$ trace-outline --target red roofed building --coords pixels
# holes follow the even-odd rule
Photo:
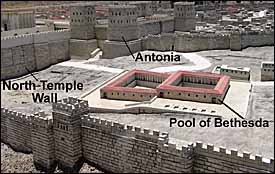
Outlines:
[[[203,72],[179,71],[177,71],[167,78],[162,84],[158,86],[157,91],[159,97],[166,98],[184,100],[195,101],[209,103],[220,103],[219,100],[223,100],[229,87],[230,80],[229,76]]]
[[[100,90],[101,94],[101,98],[117,99],[122,100],[142,101],[146,101],[150,100],[155,96],[163,98],[194,101],[210,103],[220,103],[219,100],[223,100],[229,87],[230,80],[229,76],[203,72],[179,71],[172,74],[164,73],[159,73],[147,71],[139,70],[131,70],[119,78],[110,83],[105,86]]]

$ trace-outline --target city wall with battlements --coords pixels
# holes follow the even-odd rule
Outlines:
[[[28,73],[28,71],[34,71],[41,70],[53,64],[64,61],[69,59],[69,46],[70,32],[67,30],[62,30],[58,31],[51,31],[39,33],[26,34],[22,35],[1,38],[1,79],[7,79],[16,77],[24,75]]]
[[[26,114],[10,110],[5,108],[1,108],[1,141],[9,145],[17,151],[29,153],[33,153],[34,163],[37,168],[46,171],[52,171],[57,164],[63,171],[74,171],[76,165],[82,165],[83,161],[99,166],[103,170],[111,172],[174,172],[180,173],[185,172],[216,172],[214,173],[228,172],[265,173],[274,172],[274,159],[266,159],[259,155],[251,155],[250,152],[240,152],[235,149],[227,149],[224,147],[216,147],[212,144],[203,144],[202,142],[178,144],[171,140],[168,133],[130,125],[126,125],[122,123],[114,122],[89,115],[88,102],[69,97],[68,99],[53,104],[53,113],[49,114],[42,112],[31,114]]]

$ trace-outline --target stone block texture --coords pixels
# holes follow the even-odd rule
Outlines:
[[[190,143],[179,146],[169,139],[169,133],[139,127],[111,121],[92,116],[88,114],[89,110],[88,102],[73,98],[66,98],[59,102],[53,104],[53,119],[43,112],[32,114],[26,114],[10,110],[6,108],[1,108],[1,141],[12,146],[16,151],[32,152],[35,166],[47,172],[52,172],[57,164],[64,172],[77,172],[81,165],[81,161],[85,161],[95,164],[104,170],[109,172],[160,173],[190,173],[194,172],[229,173],[274,173],[274,159],[265,159],[259,155],[252,156],[249,152],[239,152],[233,148],[229,150],[223,147],[216,147],[211,144],[203,144],[202,142]]]

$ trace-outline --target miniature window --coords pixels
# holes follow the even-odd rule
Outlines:
[[[181,93],[177,94],[180,95],[181,95]]]
[[[190,94],[187,95],[190,96]]]

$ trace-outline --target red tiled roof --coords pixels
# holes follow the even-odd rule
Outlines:
[[[171,74],[167,73],[160,73],[142,70],[141,70],[134,69],[129,71],[122,76],[108,84],[101,89],[101,91],[109,91],[107,90],[122,92],[127,92],[146,93],[150,93],[154,94],[157,93],[157,89],[161,89],[175,91],[183,91],[199,93],[221,94],[224,92],[226,87],[230,80],[229,76],[210,73],[204,72],[179,71],[175,71],[177,72]],[[143,89],[119,86],[119,84],[126,80],[131,76],[135,74],[135,73],[142,74],[147,74],[155,76],[159,76],[167,78],[164,82],[159,85],[156,89]],[[183,76],[181,75],[198,76],[207,77],[212,78],[219,79],[214,89],[201,88],[187,87],[183,87],[171,85],[172,82],[176,80],[179,76]]]
[[[229,76],[216,74],[204,72],[200,72],[182,71],[177,71],[166,79],[162,84],[158,86],[158,89],[171,90],[182,91],[200,93],[204,93],[221,94],[223,93],[226,87],[230,80],[230,78]],[[181,75],[198,76],[213,78],[219,79],[218,83],[217,84],[214,89],[201,88],[187,87],[183,87],[171,85],[171,83],[175,81],[179,76],[183,76]]]

